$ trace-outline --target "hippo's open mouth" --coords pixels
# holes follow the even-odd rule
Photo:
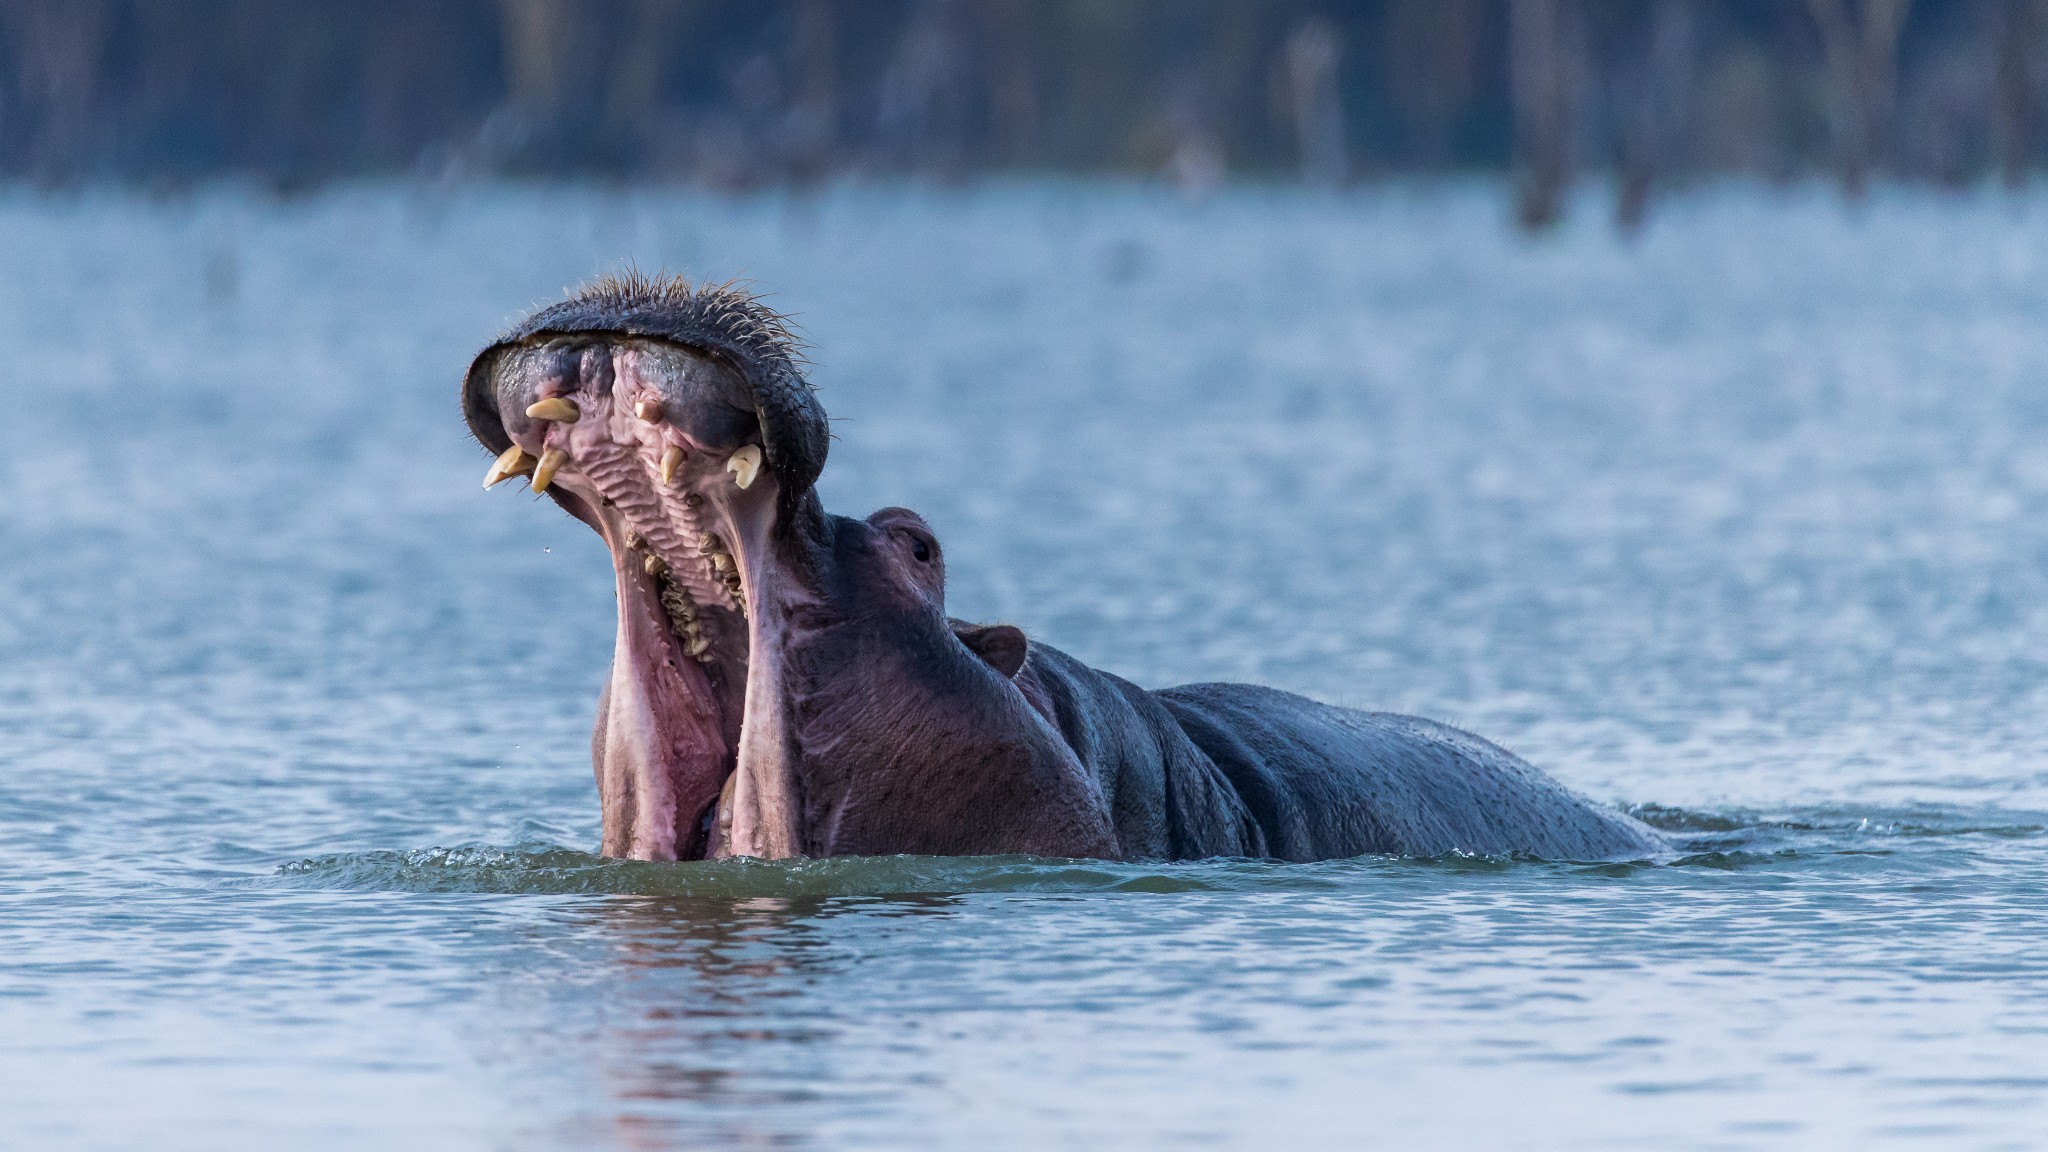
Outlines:
[[[792,612],[811,597],[792,566],[787,521],[801,514],[814,467],[777,468],[778,431],[758,391],[759,366],[719,349],[636,332],[568,323],[514,334],[479,356],[464,397],[473,431],[499,454],[485,479],[486,487],[521,476],[601,533],[614,559],[619,619],[613,668],[600,701],[592,748],[604,816],[603,854],[656,861],[742,855],[775,858],[799,854],[781,637]]]
[[[741,290],[632,275],[600,281],[533,315],[475,357],[463,385],[469,429],[494,456],[486,487],[519,475],[602,535],[614,558],[619,612],[614,665],[599,706],[593,747],[606,855],[654,860],[853,854],[1024,854],[1094,858],[1256,856],[1311,862],[1369,853],[1530,855],[1559,860],[1633,859],[1670,849],[1648,826],[1596,808],[1510,753],[1467,733],[1413,717],[1359,712],[1252,685],[1200,684],[1153,692],[1088,667],[1006,625],[971,625],[946,615],[944,559],[929,525],[908,509],[884,508],[861,520],[825,515],[813,487],[824,466],[830,432],[780,317]]]

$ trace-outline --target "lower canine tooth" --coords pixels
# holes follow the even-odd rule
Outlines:
[[[530,473],[534,466],[534,459],[518,445],[514,445],[497,457],[489,469],[483,482],[483,488],[488,489],[514,476]]]
[[[686,452],[681,446],[669,445],[664,452],[659,466],[662,483],[666,486],[673,484],[675,475],[686,459]]]
[[[549,448],[544,451],[533,473],[531,488],[534,493],[542,493],[546,491],[560,467],[568,461],[568,454],[559,448]]]
[[[758,475],[762,460],[761,448],[754,445],[744,445],[734,452],[727,462],[727,471],[734,476],[736,485],[743,490],[749,488]]]

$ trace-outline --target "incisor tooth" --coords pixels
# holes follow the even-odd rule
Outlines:
[[[534,458],[529,455],[519,445],[514,445],[498,456],[487,472],[482,486],[487,490],[509,478],[531,472],[534,466]]]
[[[532,475],[531,490],[536,493],[542,493],[546,491],[560,467],[568,461],[568,454],[559,448],[548,448],[543,452]]]
[[[680,446],[671,444],[665,450],[659,465],[661,481],[665,486],[673,484],[675,475],[686,460],[686,451]]]
[[[643,398],[635,403],[635,414],[640,420],[650,423],[658,423],[662,421],[664,413],[661,401],[649,398]]]
[[[526,409],[527,416],[531,418],[562,423],[573,423],[580,419],[581,410],[574,400],[560,397],[552,397],[535,402]]]
[[[738,487],[742,489],[748,489],[757,477],[762,461],[761,449],[754,445],[744,445],[734,452],[727,462],[727,471],[732,474]]]

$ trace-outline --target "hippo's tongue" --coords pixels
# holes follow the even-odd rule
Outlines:
[[[603,853],[645,860],[744,855],[779,859],[801,853],[783,668],[785,624],[804,587],[785,571],[776,547],[779,483],[757,444],[707,445],[661,403],[656,386],[662,358],[677,354],[635,343],[598,343],[584,349],[577,368],[548,376],[523,420],[508,414],[504,426],[513,443],[492,474],[530,471],[535,490],[552,489],[564,506],[599,530],[614,557],[619,616],[614,665],[600,704],[593,749],[604,819]]]

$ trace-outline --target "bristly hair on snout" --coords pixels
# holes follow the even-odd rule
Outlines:
[[[646,274],[629,265],[624,271],[608,274],[568,291],[565,304],[595,304],[624,312],[651,305],[702,313],[710,319],[711,325],[754,347],[758,354],[778,357],[794,364],[808,366],[801,341],[788,316],[770,308],[748,284],[737,279],[693,285],[685,276],[665,273]]]
[[[789,318],[770,307],[740,281],[692,284],[686,277],[663,274],[648,275],[631,268],[572,289],[565,300],[537,311],[505,332],[475,357],[464,381],[464,416],[477,439],[495,455],[511,447],[496,406],[492,377],[498,355],[512,346],[555,337],[587,334],[659,339],[694,349],[726,363],[743,378],[753,393],[767,462],[781,480],[785,510],[793,516],[809,512],[799,507],[824,467],[830,436],[827,418],[804,371],[808,364]]]

